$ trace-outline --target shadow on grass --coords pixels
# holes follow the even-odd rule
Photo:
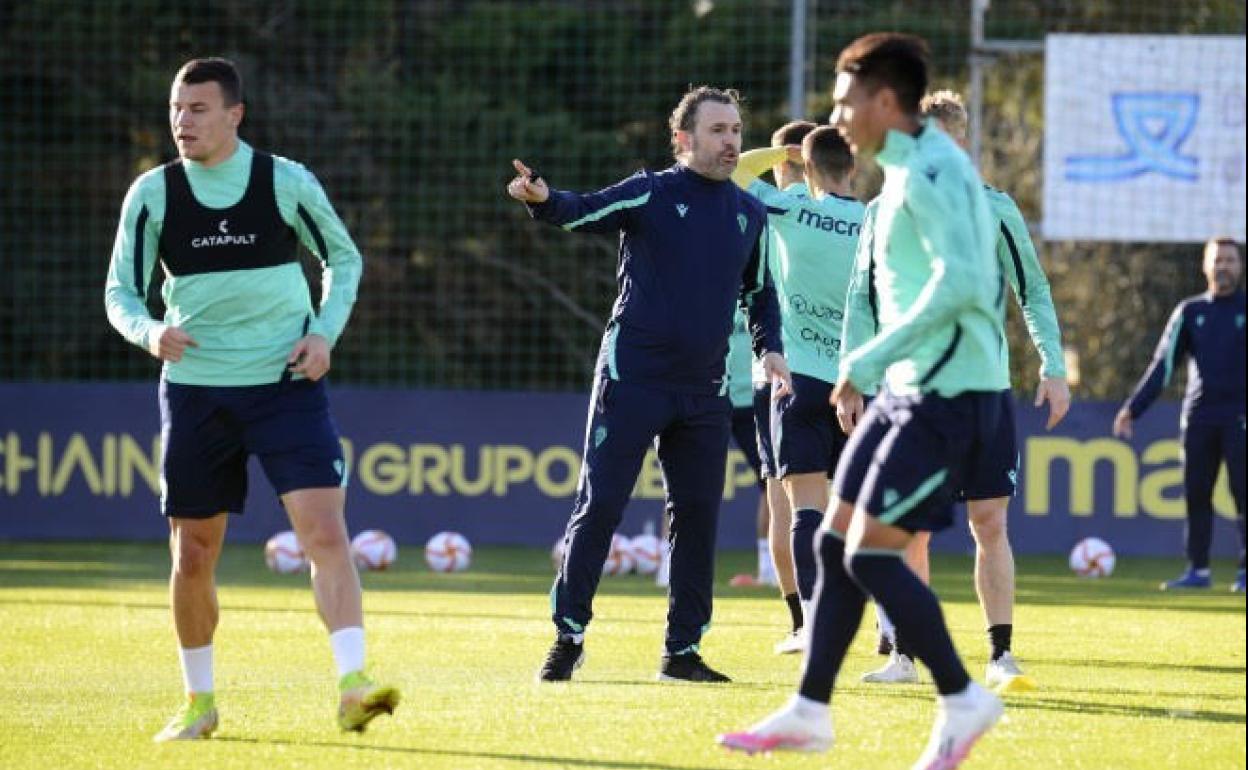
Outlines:
[[[212,741],[330,749],[342,749],[414,756],[443,757],[456,757],[464,759],[483,759],[534,764],[541,767],[568,766],[591,768],[618,768],[622,770],[711,770],[699,766],[666,764],[653,762],[633,762],[600,760],[561,756],[523,754],[414,747],[378,745],[340,741],[299,741],[226,736],[216,736]]]
[[[1155,706],[1124,706],[1067,699],[1040,697],[1028,697],[1020,699],[1013,699],[1009,702],[1007,711],[1026,711],[1033,710],[1113,716],[1139,717],[1169,720],[1185,720],[1232,724],[1244,724],[1246,720],[1245,712],[1227,712]]]
[[[1081,658],[1075,661],[1065,658],[1047,658],[1028,656],[1031,663],[1043,663],[1048,665],[1098,669],[1105,668],[1114,668],[1162,671],[1179,669],[1186,672],[1220,674],[1235,674],[1244,675],[1248,669],[1243,665],[1172,664],[1153,661],[1145,661],[1094,659]]]

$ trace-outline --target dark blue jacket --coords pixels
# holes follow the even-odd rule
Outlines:
[[[1188,357],[1187,383],[1182,412],[1184,423],[1219,424],[1243,419],[1245,414],[1245,293],[1241,290],[1229,296],[1217,297],[1207,293],[1185,299],[1176,307],[1156,349],[1153,360],[1127,404],[1133,419],[1143,413],[1168,383],[1176,365],[1184,356]]]
[[[767,273],[766,207],[730,181],[713,181],[679,164],[658,173],[643,171],[597,193],[581,194],[551,189],[548,201],[530,207],[533,218],[580,232],[621,232],[617,276],[619,293],[606,328],[597,365],[598,375],[669,391],[704,395],[725,394],[725,362],[736,303],[746,306],[756,356],[771,351],[782,352],[777,301]]]

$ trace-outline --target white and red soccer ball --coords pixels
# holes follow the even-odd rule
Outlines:
[[[268,539],[264,548],[265,562],[269,569],[278,574],[291,574],[301,572],[307,569],[308,563],[306,556],[294,532],[288,530],[277,533]]]
[[[617,533],[613,535],[609,551],[603,566],[603,574],[613,576],[626,574],[632,571],[634,562],[630,540],[626,537]]]
[[[659,538],[653,534],[641,534],[632,538],[630,542],[630,548],[635,570],[639,575],[653,575],[657,572],[662,556],[662,544]]]
[[[1082,577],[1093,578],[1107,577],[1112,574],[1116,563],[1116,556],[1109,544],[1099,538],[1089,537],[1078,542],[1071,551],[1068,564],[1073,572]]]
[[[465,570],[471,565],[472,548],[468,540],[458,533],[445,531],[435,534],[427,543],[425,549],[425,558],[429,567],[436,572],[457,572]]]
[[[351,540],[351,554],[358,569],[365,570],[384,570],[393,564],[397,557],[397,546],[394,540],[386,533],[380,530],[370,529],[359,533]]]
[[[654,534],[642,534],[632,538],[617,533],[613,534],[608,554],[603,566],[603,574],[609,576],[625,575],[634,572],[643,575],[652,575],[657,571],[661,554],[661,543]],[[550,553],[552,565],[556,572],[561,569],[565,555],[566,544],[563,536],[554,542]]]

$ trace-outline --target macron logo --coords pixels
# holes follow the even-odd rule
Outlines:
[[[680,217],[684,218],[689,208],[686,204],[678,203],[675,207]]]

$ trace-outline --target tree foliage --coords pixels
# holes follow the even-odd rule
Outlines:
[[[747,98],[748,144],[761,144],[788,114],[789,0],[615,1],[319,0],[254,3],[243,0],[99,0],[16,0],[0,4],[0,89],[7,107],[0,138],[0,379],[130,379],[151,377],[157,364],[123,343],[103,318],[102,285],[121,200],[134,176],[172,157],[163,102],[171,76],[182,61],[196,55],[227,55],[241,65],[249,95],[243,137],[261,148],[299,160],[316,172],[366,257],[360,301],[334,361],[337,379],[361,383],[467,388],[579,388],[585,384],[615,289],[614,241],[537,228],[503,193],[513,156],[525,157],[561,188],[601,187],[641,168],[670,164],[666,115],[689,84],[736,86]],[[1116,398],[1139,370],[1171,304],[1197,287],[1192,248],[1047,244],[1044,251],[1069,344],[1081,353],[1084,395]],[[933,45],[939,82],[962,88],[966,75],[968,0],[948,3],[854,1],[819,5],[812,25],[810,115],[825,117],[832,67],[840,47],[862,32],[886,27],[925,34]],[[1029,217],[1039,216],[1042,63],[1032,58],[995,67],[987,91],[985,177],[1015,194]],[[1019,1],[992,5],[998,35],[1039,37],[1046,30],[1243,31],[1243,3],[1201,0],[1162,13],[1137,2],[1028,3]],[[1016,325],[1011,332],[1020,384],[1034,384],[1035,359]]]

